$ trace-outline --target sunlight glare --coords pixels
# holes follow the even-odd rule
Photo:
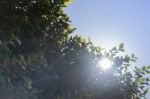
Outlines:
[[[107,70],[111,68],[113,64],[113,62],[107,58],[105,58],[99,61],[99,65],[102,70]]]

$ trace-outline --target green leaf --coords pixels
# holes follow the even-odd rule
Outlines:
[[[122,49],[124,47],[124,43],[122,43],[119,45],[119,49]]]
[[[124,58],[124,61],[128,63],[129,63],[130,59],[130,58],[127,54]]]
[[[147,91],[150,89],[146,88],[143,93],[144,95],[149,92]]]
[[[125,52],[123,51],[125,51],[124,48],[124,43],[121,43],[119,46],[119,51]]]

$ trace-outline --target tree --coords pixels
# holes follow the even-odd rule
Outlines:
[[[69,17],[63,12],[63,9],[67,4],[70,0],[58,0],[60,1],[52,0],[12,0],[14,1],[6,0],[1,0],[0,3],[1,8],[0,11],[0,83],[4,86],[0,86],[0,98],[3,99],[21,99],[19,98],[26,99],[139,99],[145,96],[148,91],[145,86],[148,84],[149,79],[144,76],[145,74],[150,73],[149,66],[145,66],[141,68],[135,68],[134,72],[130,72],[128,69],[131,65],[131,61],[136,61],[137,58],[132,54],[130,58],[128,55],[124,56],[120,56],[119,53],[124,51],[123,44],[120,45],[119,48],[113,47],[110,51],[106,51],[99,47],[94,46],[90,40],[87,40],[79,36],[72,37],[70,34],[74,31],[74,28],[71,28],[70,23]],[[104,57],[106,57],[114,61],[113,68],[106,72],[99,68],[98,61]]]
[[[70,27],[69,23],[69,19],[67,15],[63,12],[63,7],[65,7],[68,1],[58,0],[60,1],[48,0],[11,0],[13,1],[7,0],[1,0],[0,3],[1,8],[0,11],[0,70],[2,71],[0,75],[5,79],[5,83],[4,84],[12,86],[20,85],[20,86],[24,85],[28,85],[26,78],[30,80],[29,76],[33,75],[32,71],[33,72],[45,66],[45,63],[43,66],[44,60],[43,55],[50,50],[49,53],[50,56],[54,56],[54,55],[57,51],[55,50],[58,50],[60,45],[68,38],[68,34],[69,34],[74,30]],[[11,87],[8,87],[8,90],[11,89]],[[47,57],[49,56],[44,56]]]
[[[58,97],[61,99],[115,99],[140,99],[140,98],[145,96],[147,89],[143,86],[148,84],[149,79],[148,78],[144,78],[143,74],[149,73],[148,66],[143,67],[141,69],[136,67],[135,69],[135,73],[131,73],[128,69],[128,68],[133,65],[129,64],[133,61],[136,61],[137,58],[133,55],[130,57],[126,55],[124,56],[120,56],[119,53],[123,51],[124,51],[123,44],[120,45],[119,48],[114,47],[113,49],[108,52],[103,52],[101,48],[93,46],[91,42],[86,40],[81,37],[75,36],[77,37],[70,37],[69,40],[65,42],[64,46],[61,51],[59,56],[62,56],[58,58],[57,59],[54,67],[49,74],[50,80],[45,79],[47,80],[45,81],[49,83],[44,83],[45,89],[42,88],[41,90],[44,90],[41,94],[40,96],[45,99],[54,98],[54,99]],[[113,68],[107,72],[104,71],[97,66],[98,65],[98,61],[104,57],[111,58],[114,62]]]

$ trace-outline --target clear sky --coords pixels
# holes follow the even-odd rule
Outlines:
[[[71,5],[68,6],[65,10],[65,12],[69,15],[72,22],[73,26],[77,28],[77,30],[72,34],[77,34],[82,35],[86,37],[90,37],[93,42],[98,45],[100,45],[103,47],[110,48],[113,46],[118,45],[121,43],[125,43],[125,48],[128,52],[133,53],[139,58],[138,63],[140,65],[149,65],[150,63],[150,11],[150,0],[87,0],[74,0]]]
[[[77,28],[77,30],[73,33],[75,34],[82,35],[86,37],[90,37],[93,42],[97,45],[101,45],[103,47],[110,48],[113,46],[118,45],[123,42],[124,44],[125,42],[125,48],[129,53],[133,53],[139,58],[137,63],[135,64],[138,65],[149,65],[150,63],[150,11],[150,0],[74,0],[71,5],[69,5],[66,9],[65,7],[65,11],[69,16],[72,22],[73,26]]]

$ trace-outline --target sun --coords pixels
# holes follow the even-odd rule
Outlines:
[[[112,61],[107,58],[104,58],[98,62],[100,63],[98,64],[100,68],[104,71],[110,69],[112,67],[113,63]]]

